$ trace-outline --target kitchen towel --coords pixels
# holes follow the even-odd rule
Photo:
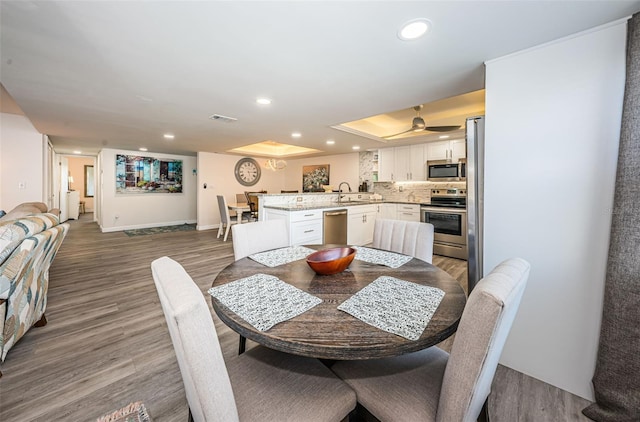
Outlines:
[[[366,323],[385,331],[413,340],[419,339],[436,310],[445,294],[443,290],[433,287],[425,286],[388,276],[381,276],[338,306],[338,309],[348,313]]]
[[[355,259],[375,264],[384,265],[393,268],[397,268],[410,261],[414,257],[402,254],[359,246],[352,246],[357,251]]]
[[[301,246],[292,246],[290,247],[283,248],[257,253],[249,256],[249,258],[263,265],[270,267],[274,267],[292,262],[301,259],[305,258],[312,253],[316,251],[315,250]]]
[[[321,303],[321,299],[305,292],[271,275],[260,274],[255,275],[234,281],[221,286],[213,287],[208,290],[209,294],[214,297],[243,319],[260,331],[266,331],[278,323],[292,318],[303,313]]]

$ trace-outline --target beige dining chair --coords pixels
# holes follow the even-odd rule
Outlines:
[[[521,258],[512,258],[501,263],[472,290],[462,315],[450,354],[435,346],[421,351],[396,357],[364,361],[340,361],[332,366],[332,370],[356,391],[358,403],[381,421],[428,421],[447,422],[452,421],[469,422],[477,420],[488,397],[498,361],[521,300],[529,274],[530,264]]]
[[[265,251],[289,246],[289,238],[287,226],[285,220],[281,219],[276,220],[260,221],[237,225],[232,226],[232,237],[234,256],[236,261],[253,254]],[[243,354],[246,348],[246,339],[243,335],[239,337],[238,353]]]
[[[289,238],[287,226],[285,220],[281,219],[274,220],[251,222],[244,224],[232,226],[234,258],[237,261],[252,254],[278,248],[289,246]]]
[[[432,264],[433,253],[434,231],[434,226],[429,223],[414,222],[398,220],[384,219],[376,219],[374,226],[374,230],[372,247],[409,255]]]
[[[220,221],[217,238],[219,238],[222,234],[223,229],[224,231],[224,236],[223,241],[227,242],[226,241],[230,230],[231,225],[238,223],[238,216],[232,216],[230,215],[226,200],[223,195],[217,195],[217,200],[219,208],[220,217]],[[246,221],[241,217],[242,221]]]
[[[153,278],[164,313],[182,377],[189,408],[189,420],[199,421],[341,421],[356,407],[355,393],[318,360],[282,353],[259,345],[243,354],[224,360],[213,320],[203,294],[180,264],[166,256],[153,261],[151,265]]]

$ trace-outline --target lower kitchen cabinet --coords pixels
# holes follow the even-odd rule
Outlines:
[[[287,211],[265,208],[264,216],[264,220],[283,219],[285,220],[289,229],[289,243],[291,246],[300,245],[318,245],[323,243],[323,210]]]
[[[377,209],[377,218],[388,219],[396,219],[397,213],[397,205],[394,203],[382,203],[376,205]]]
[[[406,221],[414,221],[419,222],[421,221],[420,214],[420,204],[397,204],[396,219]]]
[[[373,240],[373,235],[375,220],[377,216],[377,205],[362,205],[360,206],[352,206],[348,208],[348,216],[347,243],[350,245],[363,245],[371,243]]]

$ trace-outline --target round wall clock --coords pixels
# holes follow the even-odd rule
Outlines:
[[[261,170],[260,166],[257,161],[252,158],[241,158],[237,163],[235,167],[235,177],[239,183],[245,186],[252,186],[256,184],[259,180],[261,175]]]

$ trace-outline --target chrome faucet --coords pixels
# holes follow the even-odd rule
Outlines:
[[[338,202],[341,202],[342,198],[346,195],[341,195],[342,189],[341,191],[341,186],[344,184],[346,184],[349,192],[352,192],[352,190],[348,182],[341,182],[338,187],[339,196],[338,198]]]

